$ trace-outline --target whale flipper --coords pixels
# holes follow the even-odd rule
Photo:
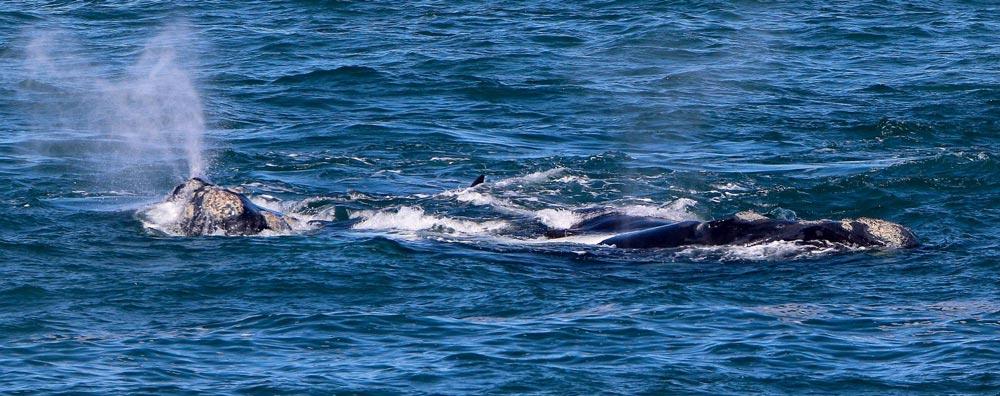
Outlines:
[[[643,230],[628,232],[603,240],[599,244],[612,245],[619,248],[669,248],[692,244],[697,244],[701,241],[698,234],[698,227],[704,223],[697,221],[684,221],[659,226]]]
[[[647,229],[675,223],[674,221],[658,218],[639,216],[634,216],[612,212],[593,217],[580,222],[567,229],[551,229],[546,232],[546,237],[551,238],[558,238],[588,233],[621,233]]]
[[[469,188],[476,187],[476,186],[484,183],[485,181],[485,174],[481,174],[475,179],[469,187]]]

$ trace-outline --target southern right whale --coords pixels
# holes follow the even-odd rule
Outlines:
[[[554,237],[592,233],[619,233],[598,243],[621,248],[641,249],[646,248],[668,248],[689,245],[749,245],[779,241],[795,241],[812,245],[836,244],[861,247],[910,248],[918,245],[917,239],[911,231],[901,225],[883,220],[863,217],[855,219],[799,221],[771,219],[751,211],[745,211],[724,219],[708,221],[683,221],[677,222],[660,219],[614,214],[607,214],[584,221],[566,230],[550,230],[547,234],[550,238]]]
[[[832,220],[790,220],[772,219],[751,211],[744,211],[723,219],[708,221],[675,221],[659,218],[628,215],[614,212],[602,214],[582,221],[567,229],[548,228],[544,236],[553,239],[576,235],[597,234],[617,234],[603,240],[598,244],[623,248],[640,249],[649,248],[669,248],[690,245],[748,245],[779,241],[793,241],[814,245],[838,244],[861,247],[906,248],[917,247],[918,241],[914,234],[904,226],[884,220],[864,217],[854,219]],[[484,176],[479,176],[470,188],[484,183]]]
[[[815,245],[837,244],[864,247],[903,248],[915,247],[918,243],[913,233],[901,225],[883,220],[863,217],[855,219],[806,221],[771,219],[751,211],[745,211],[723,219],[708,221],[678,221],[614,213],[605,213],[580,222],[567,229],[547,229],[544,236],[554,239],[575,235],[613,234],[599,243],[603,245],[632,249],[667,248],[689,245],[747,245],[779,241],[793,241]],[[254,204],[243,194],[211,184],[201,178],[192,178],[176,187],[166,199],[166,203],[178,205],[177,227],[180,234],[191,236],[212,234],[235,235],[256,235],[268,230],[281,232],[291,230],[288,221],[282,214],[262,208]],[[479,176],[469,188],[475,188],[485,182],[485,176]]]

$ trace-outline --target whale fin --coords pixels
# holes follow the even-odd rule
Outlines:
[[[485,181],[485,174],[481,174],[475,179],[469,187],[470,188],[471,188],[484,183]]]

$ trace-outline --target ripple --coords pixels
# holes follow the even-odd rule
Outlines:
[[[325,69],[313,70],[308,72],[282,76],[273,81],[273,83],[280,84],[301,84],[318,83],[334,81],[352,82],[361,79],[373,79],[381,76],[382,74],[373,68],[365,66],[347,65],[349,66],[341,66],[334,69]]]

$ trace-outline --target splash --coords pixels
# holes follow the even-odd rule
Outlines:
[[[437,195],[443,198],[452,198],[459,202],[468,203],[479,206],[489,206],[501,213],[510,215],[532,217],[548,227],[556,229],[566,229],[589,218],[608,212],[615,211],[634,216],[654,217],[672,220],[697,220],[698,216],[690,210],[698,202],[685,198],[680,198],[660,206],[640,205],[610,206],[603,210],[586,210],[595,208],[590,206],[582,207],[565,207],[532,209],[516,202],[511,198],[500,198],[493,193],[500,192],[509,197],[517,197],[507,193],[519,187],[549,182],[586,184],[586,176],[567,175],[569,169],[558,167],[552,169],[536,172],[523,176],[502,179],[480,188],[466,187],[443,192]]]
[[[92,179],[104,185],[114,184],[136,191],[158,191],[188,177],[203,176],[206,170],[203,154],[203,137],[206,127],[202,101],[193,78],[184,66],[185,48],[191,41],[189,31],[181,26],[171,26],[149,39],[133,61],[115,62],[120,58],[76,43],[70,35],[55,31],[31,33],[24,50],[22,90],[35,110],[41,135],[36,137],[41,153],[73,161],[79,168],[79,179]]]
[[[510,178],[501,180],[494,183],[497,187],[503,187],[534,184],[542,183],[567,172],[566,168],[558,167],[552,169],[536,172],[523,176]]]
[[[427,230],[453,234],[482,234],[507,228],[509,224],[504,221],[492,221],[476,222],[426,214],[422,207],[403,206],[394,211],[361,211],[352,216],[361,220],[351,228],[362,230],[379,230],[418,231]]]
[[[845,251],[861,251],[870,250],[870,248],[856,247],[834,243],[822,247],[814,245],[801,243],[796,241],[774,241],[742,245],[719,245],[715,246],[697,245],[683,247],[677,253],[677,257],[697,261],[720,261],[724,262],[741,261],[775,261],[804,259],[818,257]]]
[[[136,212],[136,218],[140,220],[144,229],[165,235],[180,236],[184,235],[180,227],[180,220],[183,208],[179,202],[165,201],[150,206]]]

